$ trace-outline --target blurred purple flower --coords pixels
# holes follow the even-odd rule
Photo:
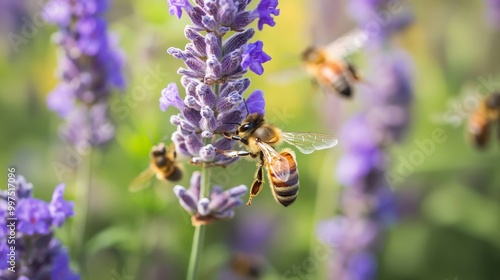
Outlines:
[[[28,198],[20,201],[18,205],[16,214],[17,214],[19,221],[18,230],[22,233],[29,235],[40,234],[45,234],[49,233],[51,224],[51,214],[47,203],[41,200],[32,198]]]
[[[0,279],[65,279],[76,280],[80,277],[72,272],[69,265],[69,259],[66,251],[61,245],[60,241],[53,237],[53,227],[62,225],[66,218],[73,214],[72,202],[68,202],[63,199],[64,184],[57,186],[53,194],[52,200],[49,204],[44,201],[32,197],[32,184],[27,183],[23,176],[17,176],[15,183],[17,194],[17,208],[15,213],[17,233],[15,241],[16,247],[16,268],[14,273],[8,270],[8,262],[3,259],[0,266]],[[0,221],[2,221],[2,226],[5,226],[5,217],[12,214],[8,211],[7,204],[7,191],[0,191]],[[4,259],[9,251],[7,244],[7,231],[2,227],[2,234],[0,237],[0,253]]]
[[[70,269],[70,260],[67,252],[63,249],[60,249],[53,257],[53,264],[51,274],[52,279],[76,280],[80,279],[80,277]]]
[[[93,121],[87,121],[96,116],[89,116],[92,112],[96,113],[92,108],[97,105],[105,107],[98,110],[107,112],[109,98],[113,88],[123,89],[125,85],[123,74],[124,55],[117,45],[117,37],[107,32],[107,23],[103,14],[108,7],[108,1],[98,1],[94,0],[86,1],[70,1],[50,0],[45,7],[43,15],[47,21],[58,25],[59,30],[53,37],[55,42],[63,50],[59,57],[59,66],[57,74],[61,81],[47,98],[47,104],[50,109],[56,112],[69,123],[65,127],[62,135],[74,145],[85,142],[93,146],[100,146],[113,138],[113,134],[102,137],[98,141],[86,138],[90,135],[97,134],[101,126]],[[108,123],[107,113],[99,115],[107,120],[100,119],[101,124]],[[77,132],[72,127],[75,123],[84,133]]]
[[[243,51],[243,58],[240,66],[244,69],[250,68],[253,72],[259,75],[262,75],[264,71],[263,65],[261,64],[271,60],[271,57],[263,51],[263,42],[259,40],[254,43],[251,43],[244,46]]]
[[[74,202],[69,202],[64,199],[63,194],[65,188],[65,184],[59,184],[54,191],[51,202],[50,201],[49,208],[53,219],[52,221],[52,225],[58,227],[62,226],[66,219],[74,215],[73,209],[74,207]]]
[[[227,219],[234,217],[234,209],[242,204],[241,196],[245,194],[247,190],[247,187],[243,185],[237,186],[224,191],[221,186],[214,186],[211,191],[209,198],[204,198],[200,197],[201,180],[201,176],[200,172],[194,172],[191,179],[190,186],[187,190],[183,187],[178,185],[174,187],[174,192],[178,198],[181,205],[184,209],[192,215],[192,222],[194,226],[201,224],[207,224],[212,223],[214,220]]]

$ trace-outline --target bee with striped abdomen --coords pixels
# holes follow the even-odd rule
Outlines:
[[[143,189],[147,187],[150,180],[155,174],[159,181],[179,181],[182,177],[182,169],[180,165],[176,162],[176,155],[175,146],[171,144],[169,149],[166,148],[165,144],[161,143],[152,147],[150,153],[150,163],[149,167],[138,175],[132,182],[129,188],[130,191],[138,191]]]
[[[363,46],[367,40],[367,36],[361,29],[355,29],[331,43],[325,47],[310,47],[305,50],[302,55],[302,60],[307,73],[312,76],[324,91],[337,93],[343,97],[350,98],[353,94],[353,84],[360,80],[355,68],[352,64],[346,61],[345,57],[356,50]]]
[[[468,133],[470,136],[474,145],[478,148],[486,148],[489,142],[490,130],[493,123],[497,122],[498,129],[497,133],[500,141],[500,93],[496,92],[482,100],[476,110],[472,114],[469,120],[468,127]]]
[[[247,156],[254,158],[259,158],[258,168],[255,175],[255,179],[251,187],[250,195],[247,205],[250,205],[252,200],[261,190],[264,182],[263,175],[264,164],[268,171],[268,175],[274,197],[276,201],[286,207],[296,200],[298,192],[299,186],[297,165],[293,151],[286,149],[278,153],[274,147],[283,141],[296,147],[303,153],[308,154],[315,151],[333,147],[338,143],[336,138],[328,134],[312,133],[283,132],[275,126],[265,121],[264,115],[257,113],[253,113],[248,115],[243,122],[237,129],[235,133],[222,133],[226,137],[238,141],[245,146],[247,151],[217,151],[230,157]]]

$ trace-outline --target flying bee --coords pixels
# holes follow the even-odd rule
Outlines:
[[[360,29],[354,29],[325,47],[310,47],[305,50],[302,55],[302,59],[306,72],[313,77],[324,91],[337,93],[343,97],[348,98],[352,97],[353,93],[353,84],[360,80],[355,68],[352,64],[346,61],[345,57],[363,46],[367,40],[367,34]]]
[[[138,175],[132,182],[128,190],[135,192],[143,189],[147,187],[150,180],[155,174],[159,181],[179,181],[182,177],[182,169],[180,165],[175,161],[176,157],[175,145],[171,144],[169,149],[166,148],[165,144],[161,143],[157,145],[152,147],[150,153],[150,163],[149,167]]]
[[[498,127],[497,133],[500,141],[500,92],[496,92],[491,95],[483,99],[480,103],[477,108],[472,114],[469,120],[468,127],[468,132],[471,138],[474,145],[478,148],[482,149],[487,147],[489,140],[490,130],[492,125],[496,120]]]
[[[280,129],[264,120],[264,115],[257,113],[253,113],[248,115],[243,122],[234,133],[222,133],[226,137],[238,141],[245,146],[247,151],[217,151],[230,157],[247,156],[259,159],[258,168],[256,172],[254,182],[252,183],[250,195],[247,205],[251,205],[251,201],[261,190],[264,183],[263,174],[263,168],[265,164],[268,171],[268,176],[273,194],[276,201],[286,207],[296,200],[299,187],[297,165],[293,151],[285,149],[279,153],[273,148],[278,145],[283,141],[296,147],[303,153],[309,154],[315,151],[333,147],[338,143],[337,139],[328,134],[312,133],[284,132]]]

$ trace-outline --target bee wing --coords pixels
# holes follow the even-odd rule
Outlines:
[[[347,56],[351,54],[364,46],[368,39],[368,35],[361,29],[355,28],[334,41],[325,47],[325,50],[328,56],[335,58],[342,58]]]
[[[320,150],[329,148],[333,147],[338,144],[338,140],[334,137],[332,135],[319,133],[313,133],[291,132],[283,132],[281,135],[284,141],[291,145],[297,147],[302,153],[306,154],[310,154],[316,150]]]
[[[136,192],[144,189],[148,187],[149,187],[151,178],[155,175],[155,171],[150,168],[147,168],[147,169],[140,173],[131,183],[129,187],[129,191],[134,192]]]
[[[289,177],[290,173],[290,168],[287,159],[280,154],[272,147],[265,143],[261,142],[257,142],[257,144],[260,148],[264,155],[265,160],[268,164],[269,171],[277,178],[282,181],[287,181]]]

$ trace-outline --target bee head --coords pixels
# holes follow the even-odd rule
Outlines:
[[[164,155],[166,152],[166,148],[164,144],[162,143],[161,143],[157,145],[152,147],[151,152],[150,152],[153,157],[156,157]]]
[[[308,47],[302,54],[302,61],[310,63],[320,63],[324,61],[324,56],[320,50],[318,48],[314,47],[310,46],[312,47]]]
[[[250,131],[255,128],[261,123],[264,121],[264,117],[262,114],[256,113],[252,113],[254,114],[249,114],[244,120],[242,124],[238,127],[237,132],[238,134],[243,133]]]

